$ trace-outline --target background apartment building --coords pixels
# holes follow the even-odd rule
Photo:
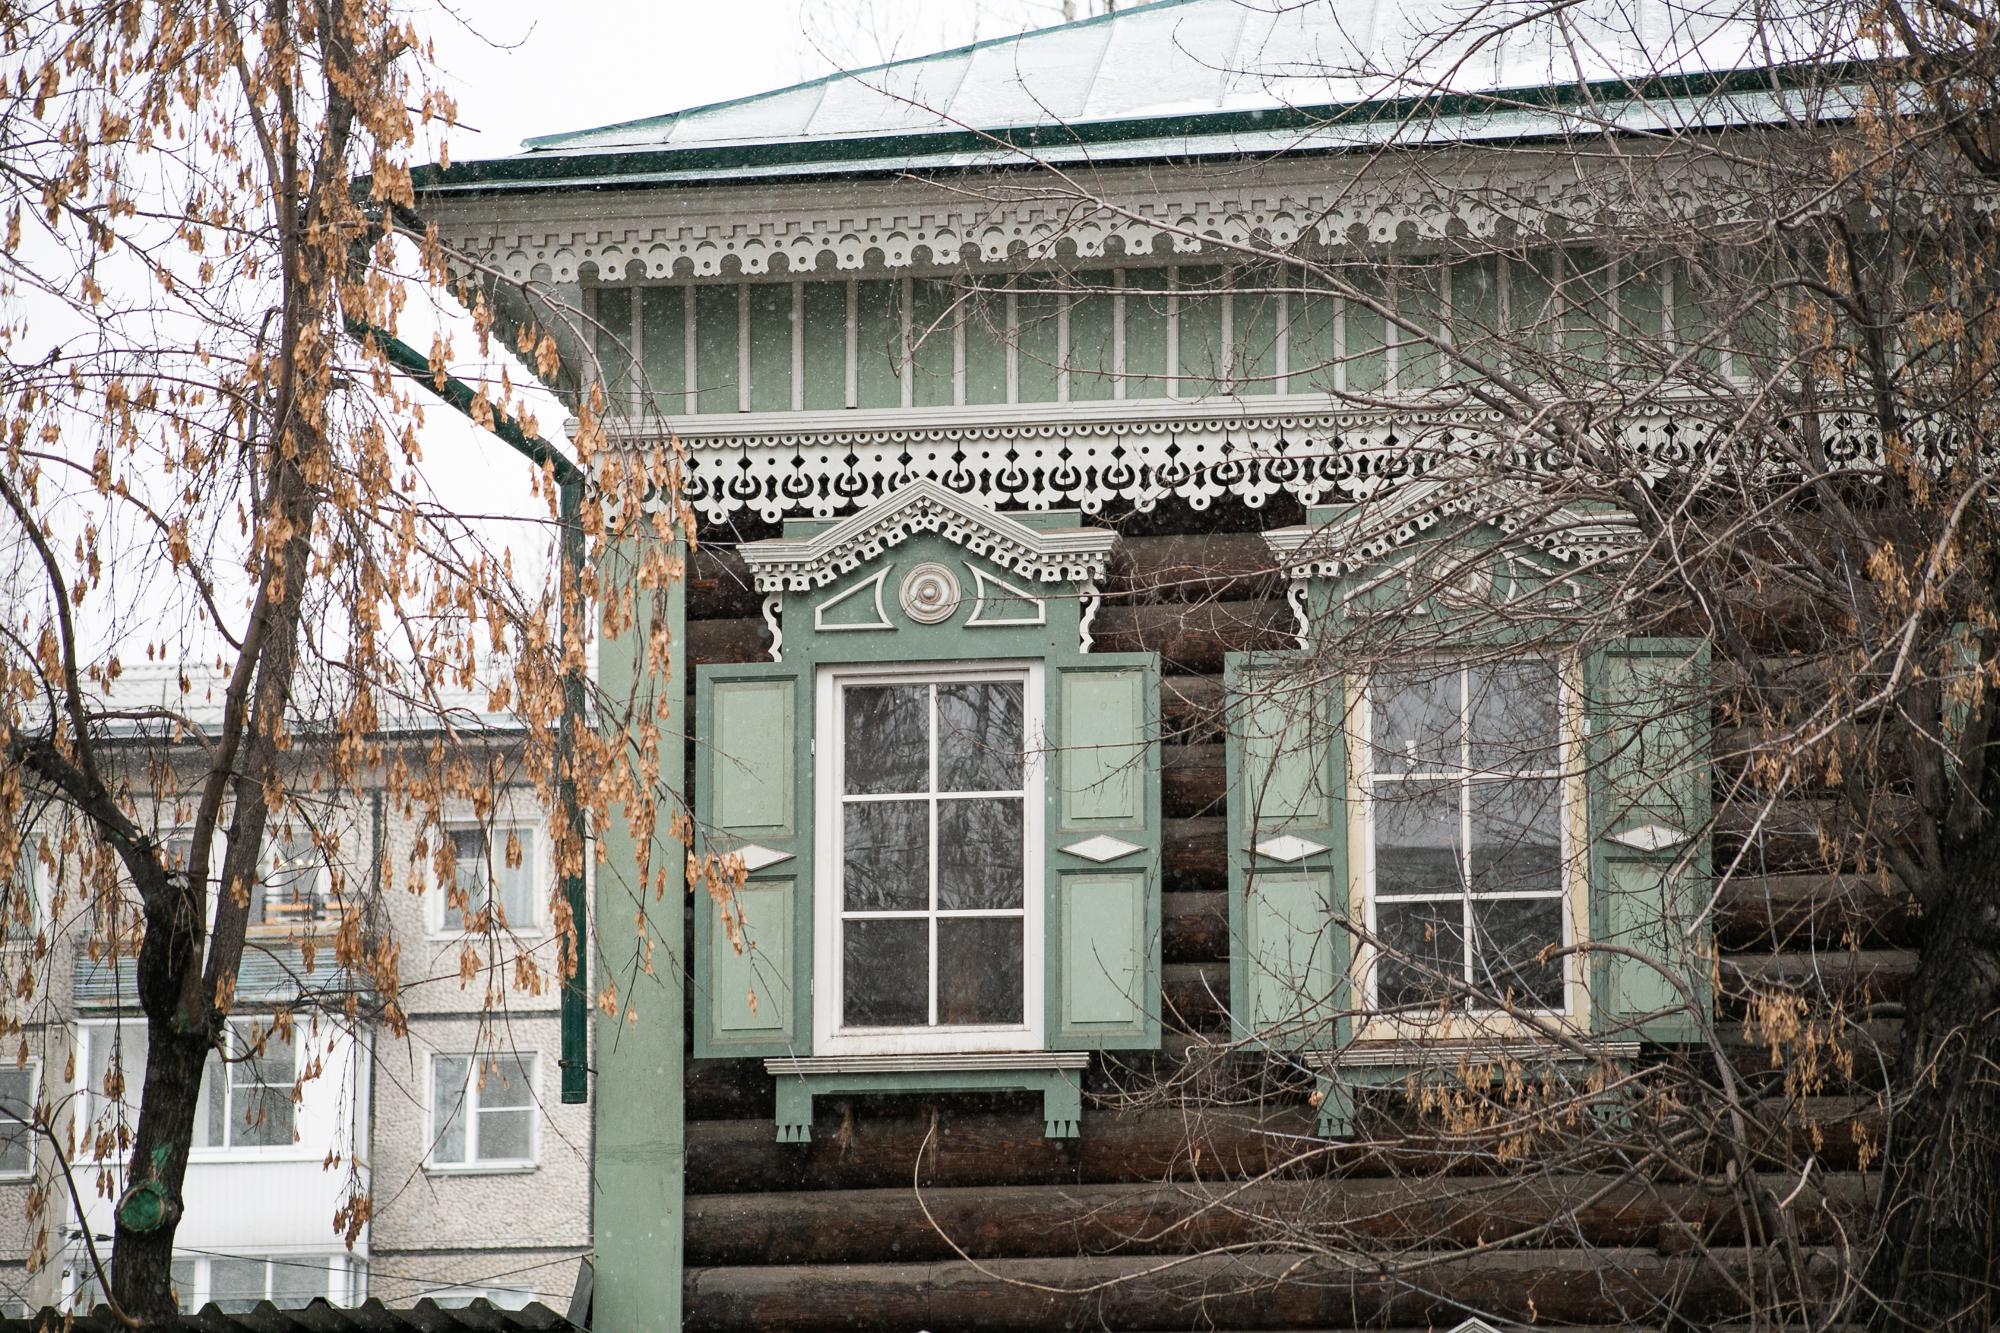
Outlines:
[[[527,789],[499,785],[481,804],[449,806],[443,828],[425,827],[381,786],[312,812],[317,839],[302,826],[273,832],[265,875],[252,892],[251,925],[229,1031],[230,1058],[211,1057],[198,1106],[175,1269],[183,1307],[334,1302],[492,1299],[506,1305],[566,1300],[589,1242],[589,1108],[559,1103],[558,947],[548,905],[555,878],[546,815]],[[131,957],[103,962],[91,947],[93,919],[45,853],[14,872],[33,904],[7,913],[0,1005],[15,1060],[0,1061],[0,1313],[98,1299],[86,1232],[107,1260],[123,1150],[137,1117],[146,1046]],[[406,892],[404,866],[436,862],[439,833],[453,843],[456,881],[473,911],[490,902],[506,922],[503,936],[467,939],[463,914],[435,872]],[[368,970],[395,979],[395,993],[335,963],[335,934],[346,924],[379,961]],[[467,709],[504,772],[511,737],[508,720]],[[181,674],[178,668],[129,672],[118,689],[156,698]],[[172,838],[176,792],[157,792],[157,836]],[[519,985],[522,956],[540,969],[540,986]],[[30,1221],[30,1194],[43,1199],[41,1221]]]

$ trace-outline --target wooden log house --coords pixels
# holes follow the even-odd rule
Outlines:
[[[1582,262],[1555,236],[1529,261],[1454,261],[1451,238],[1497,219],[1440,212],[1370,150],[1369,88],[1328,85],[1329,45],[1364,41],[1323,8],[1174,1],[642,122],[535,140],[520,158],[456,165],[422,181],[418,212],[491,268],[502,321],[552,323],[538,299],[589,312],[595,343],[565,346],[606,394],[616,448],[679,446],[701,540],[673,609],[673,674],[650,676],[628,639],[605,644],[603,688],[659,690],[683,738],[697,849],[740,856],[746,878],[731,898],[692,894],[682,934],[687,996],[631,970],[630,843],[599,866],[594,970],[623,980],[641,1013],[597,1035],[598,1327],[636,1327],[669,1311],[691,1329],[1448,1328],[1466,1316],[1558,1327],[1709,1327],[1741,1318],[1762,1235],[1715,1183],[1712,1144],[1683,1135],[1670,1165],[1471,1151],[1426,1087],[1504,1067],[1617,1124],[1612,1083],[1677,1057],[1712,1023],[1756,1097],[1757,1171],[1817,1170],[1797,1217],[1809,1244],[1831,1245],[1862,1201],[1874,1124],[1865,1068],[1788,1089],[1743,1019],[1762,986],[1894,993],[1911,968],[1905,927],[1874,878],[1825,864],[1821,809],[1790,800],[1758,821],[1752,867],[1725,882],[1702,929],[1679,933],[1747,834],[1711,808],[1710,758],[1744,751],[1726,716],[1662,703],[1709,668],[1702,643],[1653,635],[1579,645],[1546,670],[1487,682],[1538,715],[1567,754],[1630,730],[1638,760],[1508,769],[1551,802],[1503,911],[1437,868],[1464,848],[1394,837],[1364,814],[1424,743],[1384,748],[1395,710],[1328,650],[1394,565],[1440,548],[1481,553],[1480,595],[1586,599],[1621,538],[1617,515],[1562,511],[1558,523],[1510,524],[1517,500],[1406,469],[1411,437],[1440,428],[1424,397],[1452,373],[1367,305],[1323,293],[1298,269],[1246,261],[1241,241],[1330,263],[1392,260],[1384,299],[1447,323],[1482,306],[1531,323],[1547,272]],[[1502,176],[1553,213],[1575,164],[1532,113],[1442,110],[1426,126],[1426,173]],[[1447,944],[1571,1038],[1551,1045],[1546,1022],[1401,1024],[1382,1013],[1461,972]],[[1425,687],[1462,744],[1479,746],[1478,667],[1449,667]],[[1540,87],[1549,64],[1532,31],[1501,45],[1472,94]],[[1461,814],[1489,794],[1443,765],[1424,790]],[[1377,49],[1342,50],[1340,64],[1403,58],[1382,5]],[[1672,435],[1669,417],[1636,413],[1620,428],[1639,441]],[[1487,418],[1461,404],[1445,428],[1475,440]]]

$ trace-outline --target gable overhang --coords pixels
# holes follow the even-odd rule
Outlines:
[[[921,533],[934,532],[1011,573],[1042,583],[1098,584],[1104,580],[1117,535],[1108,529],[1083,527],[1041,528],[997,512],[931,481],[915,479],[875,504],[804,537],[781,537],[743,544],[737,548],[761,594],[820,589]]]
[[[1282,573],[1290,580],[1345,577],[1375,567],[1453,518],[1492,526],[1502,537],[1570,565],[1603,563],[1632,550],[1640,538],[1637,524],[1624,512],[1553,502],[1533,484],[1464,473],[1407,481],[1366,500],[1344,505],[1326,522],[1268,530],[1265,540]]]

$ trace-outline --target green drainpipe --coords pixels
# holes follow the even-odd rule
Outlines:
[[[577,585],[584,557],[584,535],[579,521],[585,475],[568,457],[496,406],[488,430],[538,466],[550,467],[559,489],[560,562],[559,575],[559,649],[568,656],[570,594]],[[561,989],[561,1101],[569,1105],[588,1102],[588,940],[584,875],[580,873],[562,876],[562,890],[572,915],[576,967]],[[348,333],[365,342],[373,342],[397,368],[472,420],[476,390],[452,376],[438,377],[427,356],[382,329],[348,319]],[[582,847],[584,830],[570,758],[576,737],[587,723],[585,682],[581,668],[567,670],[563,687],[564,713],[559,741],[557,802],[574,847]]]

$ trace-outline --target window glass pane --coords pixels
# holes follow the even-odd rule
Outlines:
[[[1459,767],[1459,672],[1434,669],[1427,674],[1386,676],[1379,681],[1373,693],[1372,728],[1376,767],[1384,773],[1447,771]]]
[[[281,838],[274,848],[271,866],[253,900],[251,918],[252,922],[277,922],[309,919],[315,915],[319,904],[324,867],[316,847],[307,835]]]
[[[1471,864],[1472,888],[1475,893],[1526,892],[1554,892],[1560,888],[1560,781],[1556,779],[1472,782],[1468,792],[1472,831]]]
[[[292,1097],[296,1053],[289,1038],[276,1034],[263,1034],[263,1050],[252,1052],[250,1028],[237,1029],[237,1048],[243,1057],[228,1065],[233,1102],[231,1132],[233,1146],[289,1146],[293,1141],[294,1103]]]
[[[530,1064],[520,1056],[504,1055],[481,1061],[481,1080],[478,1097],[481,1108],[517,1108],[533,1106],[533,1087]]]
[[[0,1068],[0,1174],[23,1175],[29,1171],[32,1163],[32,1119],[35,1094],[33,1069]]]
[[[1020,1024],[1023,1020],[1023,922],[1017,917],[998,918],[946,918],[938,921],[939,1023],[945,1025]]]
[[[248,1312],[266,1296],[266,1263],[262,1260],[234,1258],[215,1258],[210,1261],[210,1301],[226,1312],[241,1313]]]
[[[1397,782],[1377,784],[1374,795],[1376,893],[1383,895],[1424,895],[1460,892],[1462,859],[1459,790],[1457,783]]]
[[[939,789],[945,791],[1018,791],[1023,784],[1023,686],[1017,682],[965,682],[940,685],[937,690]]]
[[[490,1162],[525,1161],[532,1156],[532,1108],[494,1110],[482,1107],[479,1116],[479,1161]]]
[[[328,1295],[330,1270],[338,1263],[337,1257],[308,1255],[272,1260],[270,1267],[271,1299],[282,1308],[301,1308],[314,1299]]]
[[[464,1056],[437,1056],[432,1063],[433,1146],[432,1159],[442,1163],[459,1163],[466,1159],[466,1100],[470,1061]]]
[[[929,806],[925,800],[852,802],[843,805],[843,905],[848,911],[898,911],[925,910],[929,900]]]
[[[844,988],[844,1023],[860,1027],[918,1027],[928,1024],[928,920],[877,920],[845,921],[843,949]]]
[[[0,888],[0,938],[8,942],[21,943],[33,940],[36,935],[39,915],[37,887],[39,876],[35,838],[31,835],[23,839],[11,876]]]
[[[218,1053],[211,1052],[205,1064],[201,1091],[198,1095],[195,1125],[195,1147],[223,1148],[229,1141],[229,1103],[227,1077],[224,1062]]]
[[[170,1262],[170,1280],[178,1308],[192,1311],[197,1298],[196,1283],[197,1261],[191,1258],[176,1258]]]
[[[1469,668],[1471,761],[1474,767],[1487,771],[1546,771],[1559,767],[1558,669],[1554,663],[1538,659]]]
[[[1439,901],[1383,903],[1377,906],[1377,934],[1381,947],[1377,969],[1377,1002],[1382,1008],[1435,1007],[1451,990],[1451,980],[1463,977],[1463,910],[1460,898]]]
[[[142,1027],[120,1025],[93,1027],[88,1030],[86,1076],[90,1099],[88,1113],[94,1122],[87,1129],[93,1139],[100,1134],[116,1134],[122,1122],[127,1142],[110,1144],[111,1151],[122,1151],[136,1127],[146,1063],[145,1035]]]
[[[493,898],[502,911],[506,925],[515,930],[532,929],[541,918],[535,889],[536,839],[532,828],[518,827],[499,831],[500,844],[496,849],[493,868]],[[519,865],[506,865],[509,836],[519,855]]]
[[[920,793],[929,789],[929,687],[921,685],[854,686],[844,690],[845,790],[848,794]]]
[[[475,917],[483,910],[487,900],[488,869],[488,837],[483,828],[453,829],[448,833],[454,848],[454,886],[464,895],[464,908],[447,924],[456,929],[471,929]]]
[[[1561,959],[1538,962],[1541,951],[1562,944],[1562,902],[1557,898],[1474,901],[1473,914],[1476,942],[1475,983],[1480,989],[1531,1008],[1560,1009],[1564,1007],[1564,965]]]
[[[946,910],[1016,908],[1023,906],[1024,853],[1023,802],[1021,797],[980,798],[939,801],[938,809],[939,907]]]

